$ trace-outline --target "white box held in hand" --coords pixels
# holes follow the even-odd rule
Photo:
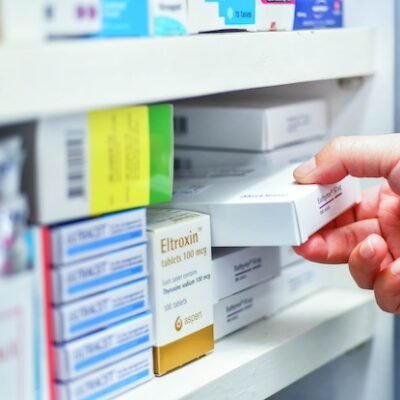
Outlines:
[[[145,313],[129,319],[125,320],[110,327],[76,340],[60,345],[54,346],[55,359],[56,363],[56,379],[64,381],[71,380],[88,373],[144,350],[152,346],[152,317],[151,313]]]
[[[279,147],[326,135],[327,131],[327,112],[325,100],[311,100],[299,102],[285,103],[273,102],[258,98],[244,98],[232,98],[218,99],[214,101],[183,104],[177,105],[174,110],[175,130],[175,145],[186,146],[257,151],[269,151]]]
[[[148,209],[148,260],[149,264],[151,298],[154,317],[154,359],[156,375],[161,375],[202,356],[212,350],[214,346],[213,331],[213,299],[211,273],[210,222],[209,216],[193,212],[178,210],[172,210]]]
[[[279,248],[275,247],[259,247],[237,248],[220,248],[214,247],[212,250],[212,258],[214,297],[214,302],[216,303],[224,298],[234,294],[275,277],[280,274],[279,253]]]
[[[248,167],[187,171],[187,177],[176,179],[172,207],[205,213],[211,215],[212,243],[213,247],[294,246],[302,244],[314,233],[361,200],[361,193],[359,180],[352,177],[347,177],[338,183],[324,186],[316,185],[300,185],[295,183],[292,176],[295,165],[289,166],[267,176],[263,168],[259,169]]]
[[[105,327],[124,319],[141,313],[149,309],[148,288],[148,279],[142,279],[99,294],[74,302],[53,308],[54,328],[54,340],[58,343],[70,340]]]

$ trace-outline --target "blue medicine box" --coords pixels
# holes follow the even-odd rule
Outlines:
[[[294,30],[311,29],[318,29],[339,28],[343,27],[343,0],[296,0],[295,15]]]

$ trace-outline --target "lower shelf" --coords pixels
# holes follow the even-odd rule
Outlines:
[[[154,380],[119,397],[118,400],[179,399],[228,399],[232,400],[265,399],[327,363],[369,340],[373,337],[373,319],[374,303],[370,294],[356,290],[334,289],[329,288],[322,291],[287,309],[273,317],[253,325],[228,337],[217,343],[214,353],[163,377]]]

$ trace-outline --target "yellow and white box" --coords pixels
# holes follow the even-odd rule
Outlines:
[[[163,210],[149,209],[148,214],[148,257],[150,277],[151,298],[154,317],[154,359],[156,375],[162,375],[210,352],[214,348],[213,329],[213,300],[211,272],[210,221],[209,216],[197,213],[179,210]]]
[[[88,298],[53,308],[54,328],[54,339],[57,344],[66,341],[76,338],[105,327],[124,319],[141,313],[148,310],[149,306],[148,291],[148,280],[145,278],[102,293],[92,296]]]
[[[245,151],[268,151],[299,142],[324,136],[327,132],[327,109],[325,101],[320,99],[297,102],[273,102],[264,98],[252,96],[248,98],[232,97],[218,98],[214,100],[200,101],[176,106],[174,110],[175,130],[175,145],[220,149],[231,149]]]
[[[147,248],[145,243],[136,246],[115,251],[108,254],[56,268],[52,270],[52,289],[53,293],[52,302],[56,304],[64,303],[88,296],[147,276]]]
[[[211,215],[212,247],[294,246],[302,244],[314,233],[361,200],[360,181],[350,176],[335,184],[327,185],[301,185],[294,183],[293,174],[294,165],[290,165],[285,168],[268,175],[264,168],[245,167],[187,171],[187,176],[176,179],[174,187],[174,196],[171,207],[205,213]]]
[[[135,209],[127,211],[90,219],[73,223],[58,226],[51,229],[52,265],[62,265],[86,259],[111,252],[125,247],[137,245],[146,241],[146,209]]]
[[[80,400],[95,399],[108,400],[137,386],[153,378],[153,365],[151,348],[131,357],[87,375],[79,379],[64,383],[56,383],[57,400]]]
[[[105,366],[115,363],[120,360],[151,347],[153,343],[152,338],[152,314],[148,312],[123,321],[110,327],[65,344],[54,346],[54,351],[56,364],[56,379],[63,381],[71,380]]]
[[[260,247],[238,248],[218,248],[214,247],[212,250],[212,258],[214,297],[215,303],[227,297],[253,286],[271,279],[279,275],[280,271],[279,254],[279,248],[275,247]]]

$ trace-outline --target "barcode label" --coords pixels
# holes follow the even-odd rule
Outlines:
[[[71,131],[67,133],[66,144],[67,177],[66,175],[67,183],[67,196],[71,199],[85,197],[86,192],[85,181],[85,157],[84,132],[78,131]]]
[[[188,131],[188,121],[186,117],[179,116],[175,116],[174,119],[174,129],[175,135],[180,136],[182,136],[187,135]]]

